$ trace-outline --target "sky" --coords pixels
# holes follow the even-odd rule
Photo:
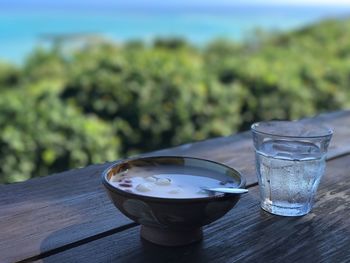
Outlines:
[[[350,6],[350,0],[277,0],[204,0],[62,0],[58,1],[42,0],[0,0],[0,6],[14,6],[23,5],[27,6],[31,5],[50,6],[58,6],[62,5],[67,6],[88,5],[97,6],[105,5],[117,7],[120,6],[129,6],[131,7],[136,6],[140,7],[141,6],[145,7],[150,6],[221,6],[254,5],[279,5],[277,6],[286,5],[312,5],[317,6],[324,5],[328,5],[332,6],[337,5],[345,5]]]
[[[243,2],[246,2],[244,3],[261,4],[280,5],[350,5],[350,0],[286,0],[282,1],[278,0],[248,0]],[[221,1],[228,2],[230,1],[223,0]]]

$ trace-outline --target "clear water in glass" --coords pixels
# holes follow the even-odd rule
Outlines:
[[[292,216],[298,216],[307,214],[312,208],[314,198],[321,178],[324,173],[325,167],[325,152],[322,152],[318,146],[312,143],[300,141],[276,140],[272,139],[262,143],[261,147],[256,152],[256,163],[261,199],[261,207],[268,212],[279,215]]]

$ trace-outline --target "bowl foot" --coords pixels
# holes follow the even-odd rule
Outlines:
[[[178,246],[187,245],[201,240],[203,236],[203,232],[201,227],[197,228],[182,230],[173,230],[157,228],[150,227],[141,225],[141,237],[148,241],[159,245],[168,246]]]

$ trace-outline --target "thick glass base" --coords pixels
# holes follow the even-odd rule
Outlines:
[[[261,208],[266,211],[270,213],[275,215],[286,216],[302,216],[308,214],[311,210],[312,206],[313,205],[308,203],[306,204],[289,204],[285,206],[283,205],[278,204],[274,204],[270,202],[262,201],[261,204]]]

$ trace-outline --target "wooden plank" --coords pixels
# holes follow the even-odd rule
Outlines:
[[[108,199],[100,182],[100,176],[101,166],[91,166],[87,168],[76,170],[43,178],[34,179],[24,183],[0,186],[0,262],[11,262],[23,259],[65,245],[69,242],[80,240],[102,232],[129,224],[130,220],[117,211]],[[43,246],[41,242],[49,236],[53,237],[51,241]]]
[[[99,175],[109,164],[89,166],[83,169],[78,169],[42,178],[37,178],[22,183],[7,185],[0,185],[0,262],[5,262],[21,260],[54,250],[76,242],[83,242],[95,236],[112,230],[117,232],[120,227],[128,226],[131,222],[113,207],[102,188]],[[166,150],[151,153],[147,155],[180,155],[200,157],[225,163],[241,171],[246,177],[249,184],[256,184],[254,161],[254,155],[249,131],[233,136],[213,139],[206,141],[181,146]],[[330,156],[333,157],[350,151],[350,111],[322,115],[310,120],[324,122],[336,127],[333,141],[330,150]],[[52,238],[42,246],[43,242],[48,236]]]
[[[294,218],[274,216],[261,210],[259,206],[258,187],[253,187],[248,195],[244,196],[237,206],[225,216],[205,229],[205,239],[200,243],[188,246],[176,248],[170,248],[154,245],[140,239],[139,234],[139,226],[80,246],[37,261],[46,263],[67,262],[115,262],[124,263],[131,262],[135,263],[144,262],[199,262],[203,263],[224,262],[350,262],[350,183],[348,179],[349,155],[328,162],[327,174],[321,183],[316,204],[311,213],[303,217]]]
[[[350,152],[350,110],[346,111],[340,111],[331,113],[321,114],[314,118],[307,118],[301,121],[312,123],[319,123],[331,127],[334,131],[333,137],[330,145],[328,151],[328,159],[335,158],[342,155],[346,154]]]

